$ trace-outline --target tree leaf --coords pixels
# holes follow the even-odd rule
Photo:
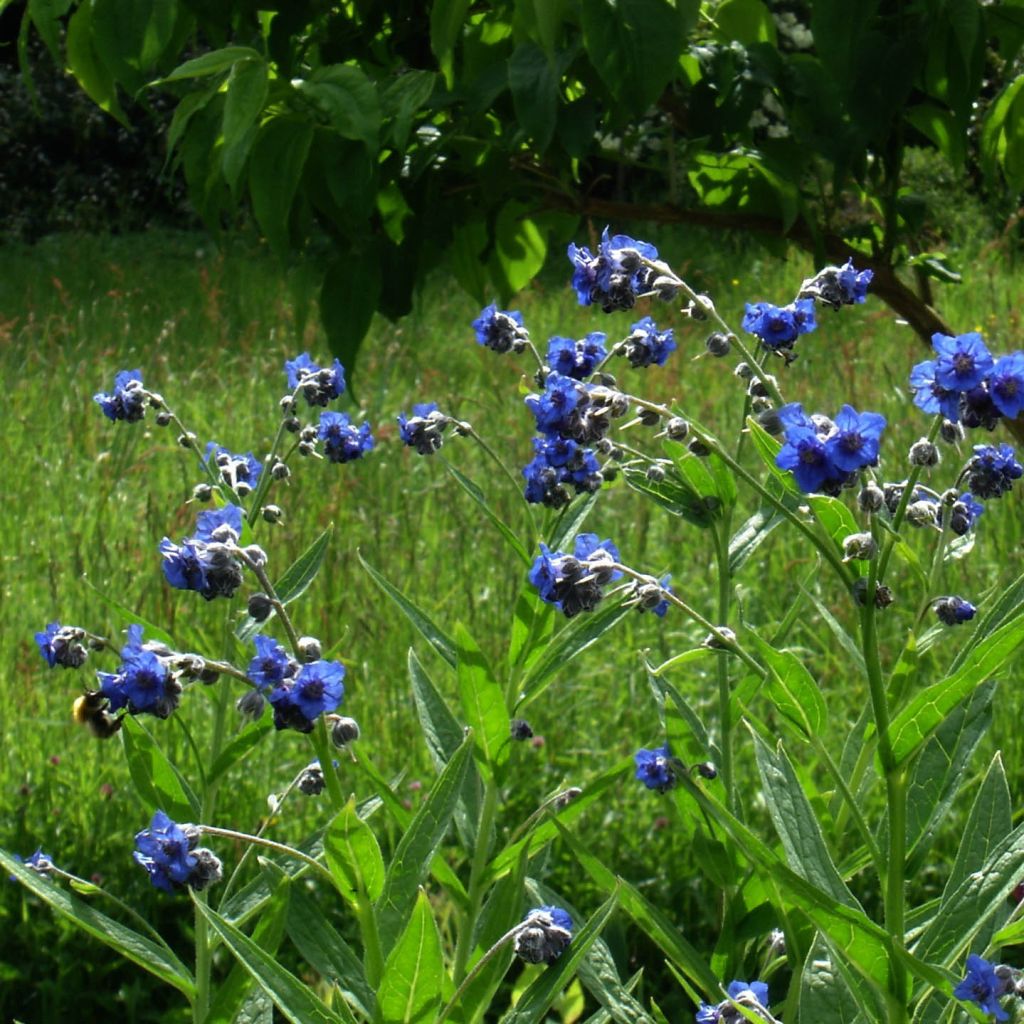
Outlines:
[[[282,260],[286,260],[290,247],[290,213],[313,136],[313,126],[309,122],[289,116],[279,115],[265,122],[260,128],[252,147],[249,168],[249,189],[255,217],[271,247]]]
[[[406,69],[386,88],[381,97],[381,103],[384,116],[392,119],[388,134],[392,142],[401,149],[405,150],[415,114],[428,103],[437,82],[437,76],[434,71]]]
[[[235,63],[228,78],[222,125],[223,140],[222,163],[226,180],[232,187],[236,183],[255,135],[252,131],[263,109],[268,91],[268,68],[264,59],[246,58]]]
[[[201,55],[185,62],[166,76],[152,84],[161,84],[191,78],[208,76],[226,71],[238,61],[248,59],[262,59],[261,53],[251,48],[243,46],[230,46]]]
[[[387,958],[378,993],[378,1004],[382,1024],[428,1024],[440,1006],[445,972],[440,939],[433,917],[430,902],[425,893],[420,889],[405,929]]]
[[[93,24],[93,4],[82,3],[76,9],[68,21],[65,45],[65,54],[69,69],[83,89],[96,104],[127,128],[128,123],[118,101],[116,83],[97,46]]]
[[[283,967],[275,956],[265,950],[201,900],[195,899],[195,905],[234,956],[249,972],[291,1024],[343,1024],[343,1019],[319,999],[310,988]]]
[[[521,126],[533,140],[539,152],[546,150],[554,132],[557,116],[560,77],[559,68],[544,50],[531,41],[523,41],[516,48],[509,59],[509,83],[516,115]]]
[[[309,79],[299,81],[295,87],[326,116],[331,127],[344,138],[360,141],[374,154],[378,150],[381,121],[380,102],[375,85],[359,67],[347,64],[334,64],[317,68]]]
[[[380,262],[377,251],[372,247],[361,253],[351,253],[331,263],[326,271],[320,296],[320,314],[332,353],[338,357],[353,378],[359,348],[368,331],[380,299],[382,283]]]
[[[496,219],[494,240],[493,263],[496,279],[501,282],[504,295],[510,297],[528,284],[543,266],[547,251],[547,241],[532,218],[526,215],[532,210],[529,205],[512,199],[502,207]]]
[[[76,928],[96,938],[118,953],[177,990],[191,1000],[195,995],[195,983],[187,967],[169,950],[102,913],[70,893],[50,879],[29,868],[4,851],[0,849],[0,865],[5,873],[9,874],[53,910],[70,920]]]
[[[430,45],[445,79],[446,86],[451,89],[454,83],[453,64],[453,56],[456,43],[461,35],[469,5],[469,0],[435,0],[431,8],[430,17]]]

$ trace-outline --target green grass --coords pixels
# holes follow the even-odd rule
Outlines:
[[[83,684],[74,674],[43,667],[31,635],[53,618],[113,634],[123,625],[99,595],[106,593],[171,632],[182,647],[219,656],[226,631],[223,604],[169,589],[160,574],[156,543],[191,532],[196,467],[150,419],[136,427],[106,421],[90,397],[110,387],[116,370],[139,367],[199,438],[259,454],[269,445],[284,384],[281,363],[303,349],[326,358],[325,342],[298,286],[267,256],[241,240],[220,252],[199,235],[165,233],[123,238],[52,238],[33,248],[0,248],[0,367],[4,381],[4,513],[0,521],[0,663],[3,674],[0,846],[27,854],[40,845],[71,870],[93,874],[173,927],[175,912],[130,861],[131,835],[145,824],[115,742],[101,745],[69,722],[70,705]],[[529,367],[476,346],[469,324],[479,309],[439,272],[410,316],[397,325],[376,321],[354,379],[354,391],[379,440],[372,457],[352,465],[301,464],[275,499],[286,511],[286,528],[262,535],[276,575],[331,521],[336,530],[326,567],[297,608],[298,628],[338,647],[348,668],[346,710],[360,721],[366,750],[405,787],[429,772],[407,682],[406,651],[413,644],[442,686],[450,685],[438,662],[357,564],[357,550],[449,631],[462,621],[493,660],[502,655],[523,568],[437,459],[420,459],[398,443],[395,412],[429,400],[476,427],[516,473],[530,457],[531,423],[521,397],[531,386]],[[665,621],[635,615],[565,671],[531,710],[530,721],[546,743],[518,749],[517,789],[506,794],[512,827],[547,793],[585,781],[639,746],[661,743],[657,714],[637,652],[659,661],[700,641],[699,629],[671,614]],[[845,401],[889,416],[883,471],[902,479],[902,454],[925,426],[904,392],[908,370],[925,355],[921,344],[876,301],[823,319],[792,368],[777,371],[787,398],[832,413]],[[120,1020],[158,1020],[165,1004],[147,1004],[145,982],[62,930],[11,886],[0,904],[0,969],[10,979],[0,1010],[28,1021],[60,1020],[83,988],[113,987]],[[696,877],[685,837],[661,822],[659,805],[629,787],[582,824],[583,837],[685,924],[692,940],[709,949],[715,940],[715,907]],[[625,561],[647,572],[672,572],[675,589],[702,611],[714,607],[713,555],[700,531],[653,508],[620,482],[605,492],[587,527],[616,541]],[[813,268],[803,257],[784,264],[732,243],[681,234],[658,240],[664,256],[736,324],[745,300],[785,301]],[[742,394],[726,363],[703,357],[702,328],[663,306],[651,312],[676,329],[681,348],[663,371],[621,374],[623,384],[652,399],[670,401],[727,439],[738,429]],[[743,571],[736,587],[744,619],[770,635],[815,569],[812,555],[780,529]],[[280,734],[237,772],[216,824],[250,830],[309,755],[295,734]],[[1019,344],[1014,275],[995,262],[974,271],[971,287],[942,293],[942,311],[957,330],[983,329],[997,352]],[[948,572],[948,591],[977,595],[1013,575],[1022,535],[1019,491],[984,516],[975,553]],[[790,638],[822,682],[837,743],[865,701],[865,692],[809,604]],[[559,266],[517,300],[533,336],[627,330],[632,320],[577,307]],[[519,496],[470,440],[451,439],[441,454],[478,483],[505,521],[522,528],[525,514]],[[1002,747],[1013,786],[1023,781],[1014,678],[1006,678],[987,751]],[[671,680],[713,718],[713,671],[696,662]],[[277,836],[297,839],[318,821],[317,801],[306,801],[273,826]],[[852,628],[850,601],[825,576],[814,590],[837,618]],[[577,886],[576,903],[590,901],[565,854],[555,850],[547,867],[558,885]],[[83,963],[30,958],[38,934],[88,959]],[[189,720],[201,739],[208,726],[211,690],[189,693]],[[173,721],[153,724],[161,739],[189,765],[185,740]],[[753,786],[752,758],[741,742],[740,772]],[[921,595],[896,581],[897,599],[914,606]],[[892,627],[882,640],[891,653],[903,639]],[[923,894],[932,890],[935,877],[915,882]]]

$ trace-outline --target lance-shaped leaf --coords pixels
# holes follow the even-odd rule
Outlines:
[[[434,921],[430,902],[425,893],[420,890],[406,927],[387,958],[378,992],[378,1007],[383,1024],[429,1024],[440,1006],[445,978],[445,971],[440,938]]]
[[[0,850],[0,866],[49,907],[72,922],[75,927],[99,940],[118,953],[178,990],[190,1000],[195,997],[195,983],[190,972],[171,950],[96,910],[90,905],[67,891],[60,885],[29,868],[4,851]]]
[[[200,813],[199,800],[174,764],[170,761],[156,742],[132,716],[127,716],[123,721],[120,736],[131,776],[137,792],[149,811],[163,810],[173,819],[179,821],[198,820]]]
[[[456,629],[456,640],[458,647],[458,661],[456,669],[462,710],[474,735],[478,758],[487,771],[493,774],[508,760],[510,741],[509,718],[503,691],[479,646],[465,628],[460,623]]]
[[[335,817],[324,835],[324,853],[327,865],[340,892],[352,903],[364,896],[372,900],[378,899],[384,886],[385,868],[382,854],[372,829],[359,817],[353,797]]]
[[[753,644],[769,671],[766,688],[780,713],[795,726],[805,739],[822,735],[827,719],[826,706],[816,681],[797,656],[789,650],[779,651],[749,630],[746,638]]]

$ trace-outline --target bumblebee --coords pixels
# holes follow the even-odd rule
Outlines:
[[[75,722],[88,728],[92,735],[99,739],[110,739],[121,728],[122,718],[108,713],[109,701],[100,691],[88,691],[75,700],[72,710],[72,717]]]

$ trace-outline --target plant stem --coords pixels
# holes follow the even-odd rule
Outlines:
[[[196,995],[192,1005],[193,1024],[204,1024],[209,1011],[212,961],[209,928],[206,918],[201,909],[201,905],[207,905],[206,892],[194,893],[195,904],[195,967]]]
[[[733,772],[733,739],[731,693],[728,660],[725,651],[718,653],[716,670],[721,738],[720,747],[721,757],[720,772],[727,806],[733,813],[737,813]],[[731,580],[728,549],[730,516],[727,512],[721,522],[716,525],[715,531],[718,586],[717,621],[719,625],[726,625],[729,619],[731,602]]]
[[[452,997],[435,1019],[433,1024],[442,1024],[454,1008],[468,987],[486,965],[516,934],[522,927],[521,923],[515,926],[499,938],[483,955],[473,966],[471,970],[463,977]]]

